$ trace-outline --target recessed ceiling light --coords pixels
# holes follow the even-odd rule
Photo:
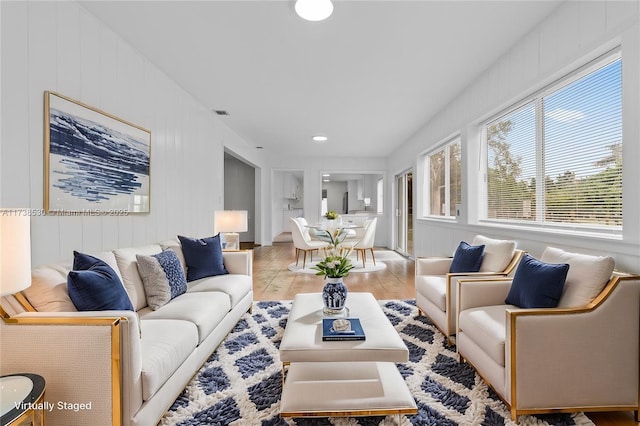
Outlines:
[[[327,136],[317,135],[312,137],[312,140],[316,142],[323,142],[328,140]]]
[[[321,21],[328,18],[333,13],[333,5],[330,0],[297,0],[295,4],[295,10],[298,15],[304,19],[310,21]]]
[[[323,179],[323,182],[330,182],[330,180],[328,179]]]
[[[330,177],[331,175],[327,173],[322,175],[324,177]]]

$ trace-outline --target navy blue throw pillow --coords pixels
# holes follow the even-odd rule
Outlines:
[[[123,310],[134,310],[129,297],[120,279],[114,270],[102,260],[92,256],[74,251],[74,257],[73,270],[68,273],[67,282],[69,295],[76,308],[80,311]]]
[[[196,239],[179,236],[187,268],[187,280],[189,282],[206,277],[227,274],[229,274],[224,265],[219,234],[215,236],[201,239]]]
[[[484,253],[485,245],[472,246],[465,242],[461,241],[454,255],[453,261],[452,261],[449,272],[452,273],[477,272],[479,271],[482,263]]]
[[[520,262],[514,276],[510,290],[506,299],[505,303],[523,308],[550,308],[557,307],[562,294],[567,274],[569,270],[569,264],[551,264],[542,262],[527,254]]]

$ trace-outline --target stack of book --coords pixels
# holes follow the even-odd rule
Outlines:
[[[342,318],[338,319],[328,318],[323,318],[323,332],[322,341],[352,341],[365,340],[365,335],[361,324],[358,318]]]

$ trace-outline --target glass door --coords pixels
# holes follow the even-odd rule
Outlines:
[[[413,238],[412,185],[412,173],[411,171],[396,176],[396,193],[397,195],[395,216],[396,224],[396,251],[409,256],[413,254]]]

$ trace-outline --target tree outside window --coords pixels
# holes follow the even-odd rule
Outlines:
[[[427,167],[429,171],[429,181],[428,185],[429,191],[429,208],[428,215],[437,216],[452,217],[456,215],[456,204],[461,204],[461,147],[460,138],[456,139],[448,143],[442,148],[426,156]]]

